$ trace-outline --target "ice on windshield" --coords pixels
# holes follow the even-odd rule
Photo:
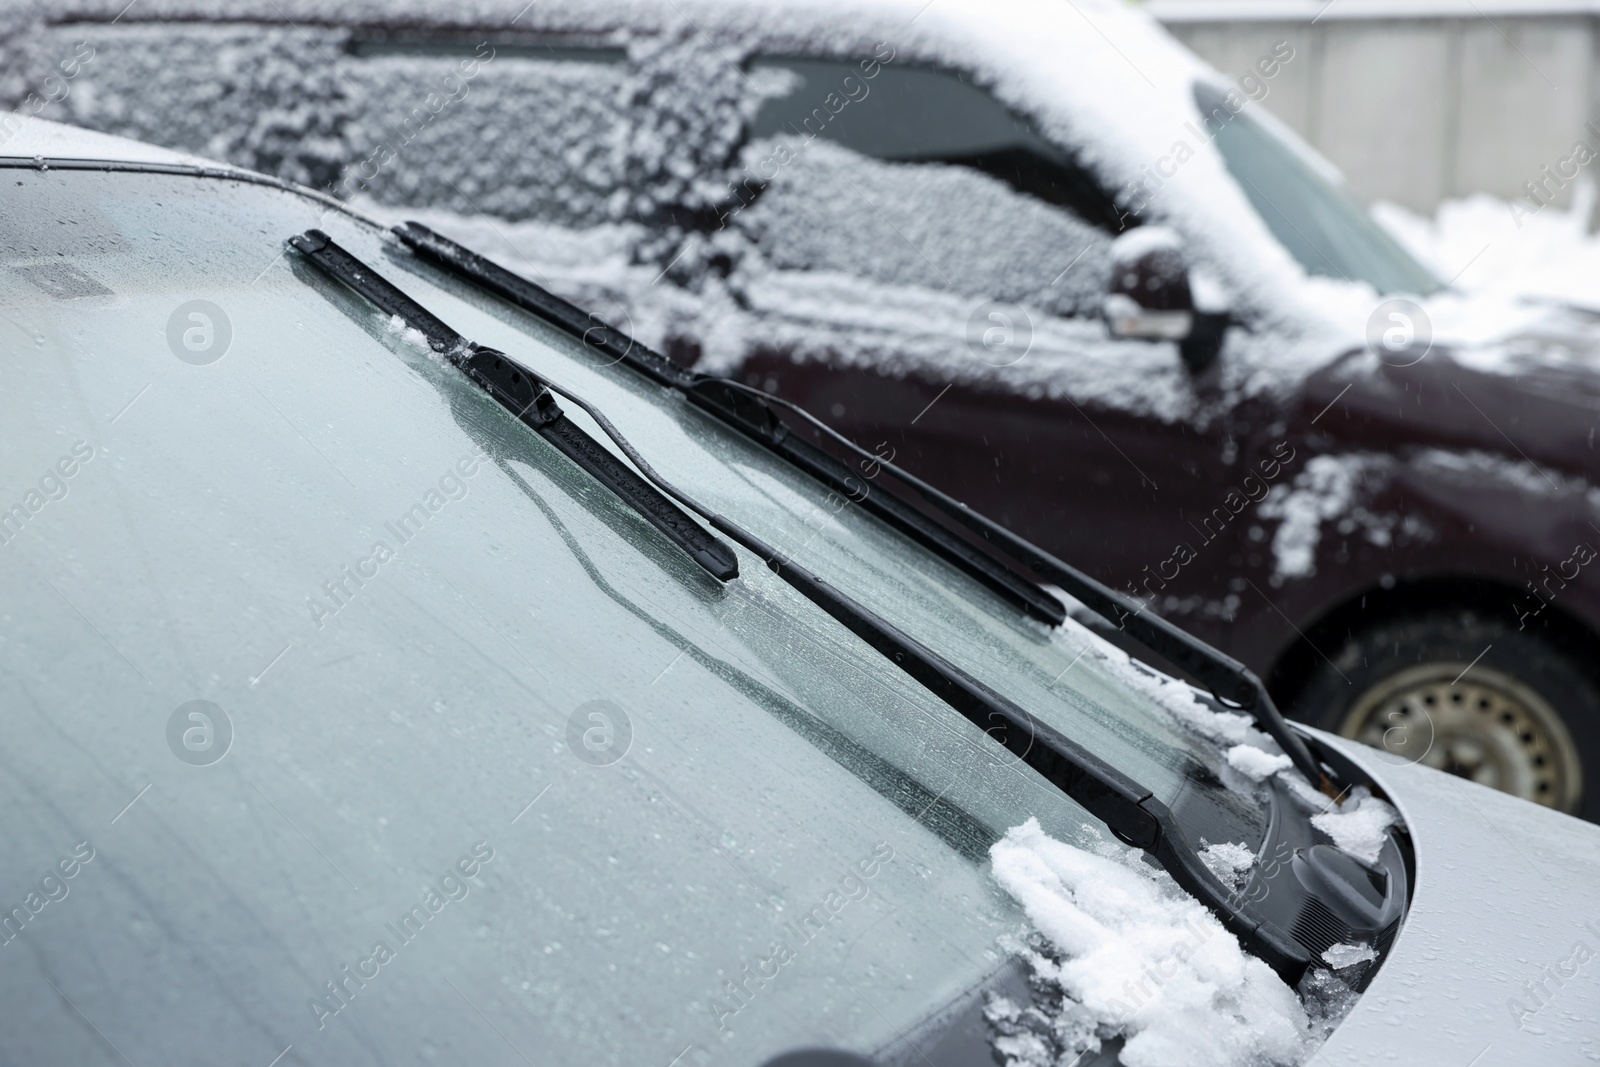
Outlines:
[[[53,169],[16,171],[12,199],[80,219],[82,241],[39,274],[38,241],[10,222],[1,237],[0,331],[8,338],[4,423],[19,465],[40,470],[38,505],[0,548],[0,574],[30,623],[0,646],[0,686],[30,766],[0,769],[16,870],[47,870],[85,838],[98,853],[60,908],[39,916],[8,1002],[41,1019],[63,1010],[36,970],[64,978],[139,1061],[171,1060],[192,1036],[167,1013],[204,1018],[216,1049],[252,1058],[263,1030],[345,1062],[446,1037],[464,1055],[499,1056],[464,1002],[475,1004],[518,1044],[579,1049],[589,1063],[669,1061],[689,1043],[750,1059],[814,1038],[816,1018],[857,1048],[874,1050],[1005,963],[998,939],[1021,915],[987,875],[986,849],[1025,813],[1062,842],[1082,837],[1085,813],[757,565],[723,588],[381,316],[284,251],[283,237],[320,226],[472,337],[545,368],[598,403],[670,477],[775,541],[1167,798],[1184,819],[1262,832],[1259,806],[1205,777],[1203,750],[1086,647],[1082,628],[1045,631],[770,458],[619,370],[595,365],[582,346],[445,286],[378,233],[307,198],[237,182]],[[673,1027],[602,1025],[620,1009]],[[100,979],[137,965],[142,980],[113,990]]]

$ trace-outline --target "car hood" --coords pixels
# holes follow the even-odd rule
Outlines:
[[[1600,1027],[1596,1027],[1595,1006],[1600,988],[1600,827],[1418,765],[1396,766],[1375,750],[1319,732],[1319,736],[1360,764],[1387,791],[1411,834],[1416,866],[1410,910],[1388,957],[1352,1012],[1321,1049],[1315,1063],[1329,1067],[1387,1062],[1467,1065],[1591,1063],[1600,1056]]]

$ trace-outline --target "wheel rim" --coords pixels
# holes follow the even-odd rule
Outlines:
[[[1369,688],[1351,707],[1338,732],[1380,750],[1394,764],[1420,763],[1567,813],[1575,812],[1582,794],[1582,769],[1569,732],[1550,704],[1531,688],[1497,669],[1435,661],[1402,671]]]

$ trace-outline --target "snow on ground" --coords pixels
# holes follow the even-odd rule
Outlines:
[[[1560,300],[1600,310],[1600,235],[1590,234],[1588,225],[1596,200],[1594,187],[1586,182],[1575,187],[1572,207],[1564,211],[1550,206],[1538,210],[1527,200],[1506,201],[1483,193],[1442,203],[1431,220],[1395,205],[1381,202],[1372,206],[1375,218],[1420,259],[1432,265],[1439,276],[1471,294],[1513,298],[1530,297]]]
[[[1063,1061],[1114,1036],[1126,1039],[1119,1059],[1129,1067],[1223,1067],[1300,1062],[1309,1050],[1314,1028],[1298,997],[1266,964],[1245,953],[1214,916],[1131,849],[1097,855],[1048,837],[1033,818],[990,848],[995,879],[1018,901],[1051,948],[1034,957],[1035,975],[1058,987],[1070,1003],[1047,1036],[1018,1027],[1003,1038],[1010,1065],[1049,1063],[1045,1048],[1052,1042]],[[1003,1032],[1020,1021],[1013,1005],[993,1003],[989,1016]]]

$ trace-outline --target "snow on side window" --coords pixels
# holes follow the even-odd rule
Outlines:
[[[53,27],[42,34],[41,54],[71,56],[80,41],[93,50],[91,61],[83,63],[51,118],[98,131],[133,138],[254,169],[321,189],[336,180],[347,157],[345,127],[353,111],[348,89],[326,57],[343,51],[343,33],[310,27],[297,29],[246,25],[75,25]]]
[[[732,224],[755,241],[768,264],[783,269],[839,272],[874,281],[1024,303],[1051,315],[1089,313],[1104,293],[1115,207],[1089,176],[981,89],[950,72],[895,66],[893,49],[881,45],[877,53],[852,60],[762,59],[752,65],[755,72],[778,71],[789,76],[785,92],[769,97],[755,115],[733,184]]]
[[[739,216],[739,225],[755,242],[769,265],[786,270],[833,271],[882,283],[1019,303],[1053,315],[1080,315],[1093,312],[1107,288],[1110,237],[1058,209],[1023,197],[990,176],[952,165],[879,162],[832,145],[794,143],[795,161],[769,185],[758,204]]]
[[[485,42],[438,50],[438,54],[382,54],[353,58],[344,64],[363,104],[347,130],[351,157],[341,181],[348,191],[359,191],[381,205],[440,208],[464,214],[486,213],[506,220],[537,219],[567,225],[592,225],[607,221],[622,175],[615,147],[625,121],[620,102],[628,72],[613,50],[564,49],[556,59],[522,54]]]

